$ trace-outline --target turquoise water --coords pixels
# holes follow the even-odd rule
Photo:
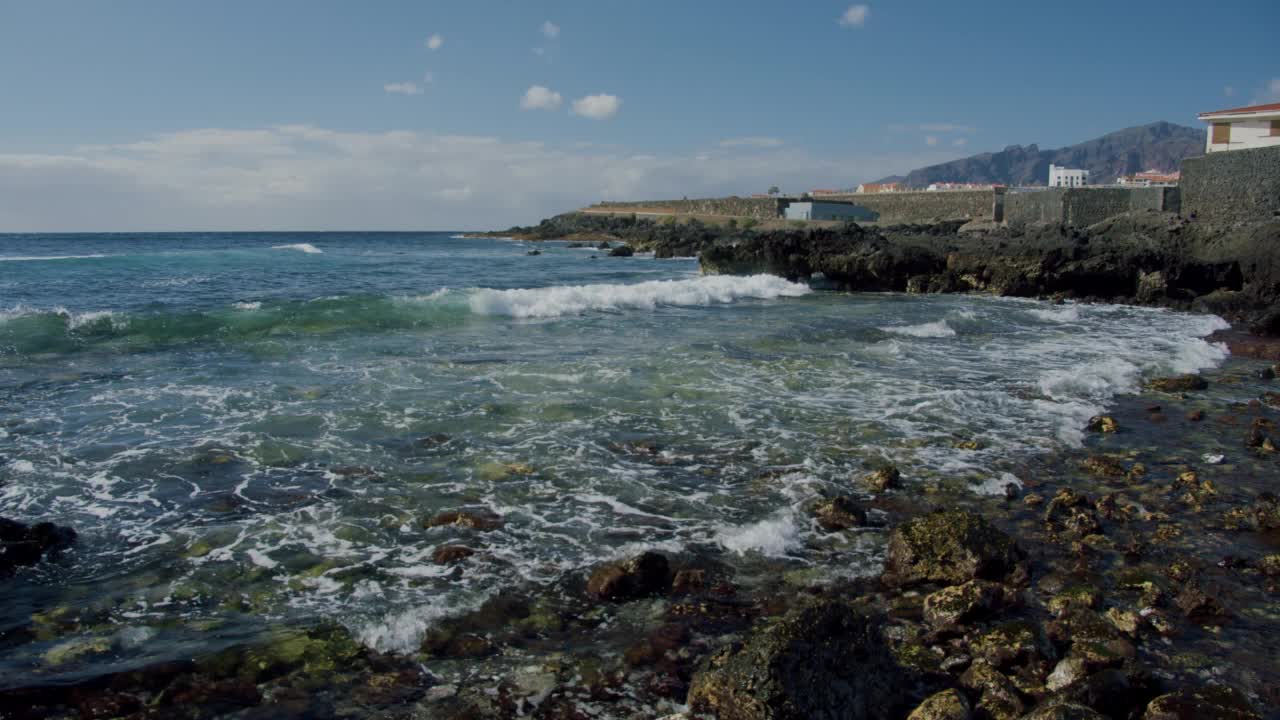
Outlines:
[[[907,489],[942,480],[998,493],[1029,456],[1079,444],[1086,420],[1149,374],[1192,371],[1221,363],[1226,351],[1202,340],[1223,322],[1161,310],[960,296],[851,295],[822,292],[771,277],[699,277],[694,259],[614,258],[552,242],[534,257],[525,243],[427,233],[0,236],[0,515],[24,521],[50,520],[77,528],[82,540],[65,558],[8,579],[0,619],[7,651],[0,656],[1,687],[72,678],[183,656],[259,635],[274,622],[338,621],[373,648],[412,653],[433,621],[475,607],[501,588],[554,581],[606,558],[649,547],[714,556],[747,574],[763,559],[850,576],[878,572],[879,535],[823,536],[812,528],[803,507],[821,492],[857,492],[856,478],[882,461],[901,468]],[[424,526],[425,518],[456,508],[495,513],[505,521],[496,531]],[[459,570],[430,561],[442,544],[464,544],[480,551]]]

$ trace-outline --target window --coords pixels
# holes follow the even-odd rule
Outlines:
[[[1214,123],[1212,126],[1212,135],[1211,144],[1228,144],[1230,141],[1230,123]]]
[[[1275,137],[1280,136],[1280,119],[1274,119],[1270,121],[1270,136]]]

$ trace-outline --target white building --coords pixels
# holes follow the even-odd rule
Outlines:
[[[1206,153],[1280,145],[1280,103],[1215,111],[1199,114],[1199,118],[1209,124],[1206,142]]]
[[[845,203],[829,201],[797,201],[788,204],[784,212],[785,220],[874,220],[878,215],[866,208],[849,203]]]
[[[1072,169],[1051,164],[1049,170],[1048,187],[1064,187],[1068,188],[1077,187],[1082,187],[1087,184],[1089,172],[1081,169]]]

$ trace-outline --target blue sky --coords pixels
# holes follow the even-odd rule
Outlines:
[[[545,215],[605,198],[750,193],[778,183],[789,189],[841,186],[1012,144],[1066,145],[1157,119],[1197,126],[1196,112],[1280,98],[1280,4],[1270,0],[1211,2],[974,2],[891,0],[883,2],[378,2],[0,2],[0,230],[452,228],[531,222]]]

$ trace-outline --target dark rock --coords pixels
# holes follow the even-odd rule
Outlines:
[[[1127,472],[1123,465],[1116,459],[1108,456],[1100,455],[1094,455],[1086,458],[1082,463],[1082,467],[1091,474],[1101,477],[1125,477]]]
[[[1200,376],[1192,374],[1152,379],[1146,384],[1149,389],[1162,392],[1177,393],[1203,390],[1208,387],[1208,382]]]
[[[1188,421],[1195,422],[1199,422],[1203,420],[1206,414],[1201,410],[1197,410],[1193,410],[1186,413],[1185,417]]]
[[[446,526],[454,526],[481,531],[490,531],[500,529],[504,524],[502,518],[489,512],[449,511],[439,514],[425,521],[425,526],[430,528]]]
[[[73,529],[44,522],[31,526],[4,518],[0,518],[0,577],[11,574],[17,567],[34,565],[46,556],[53,558],[76,542],[77,534]]]
[[[1002,609],[1016,605],[1018,600],[1016,591],[998,583],[980,580],[974,580],[962,584],[941,589],[925,597],[923,611],[925,620],[936,628],[941,628],[964,624],[990,615]]]
[[[906,720],[968,720],[971,716],[971,709],[968,699],[960,692],[953,688],[932,695],[911,712]]]
[[[649,551],[623,561],[609,563],[596,568],[589,578],[586,590],[592,596],[601,600],[624,601],[667,592],[672,584],[668,559],[660,553]]]
[[[1023,716],[1021,720],[1108,720],[1105,716],[1086,706],[1059,700],[1055,700],[1044,704]]]
[[[880,620],[844,603],[823,599],[792,611],[784,617],[757,628],[745,642],[720,651],[705,661],[693,678],[687,702],[695,712],[710,712],[721,720],[802,720],[810,718],[842,718],[853,720],[902,717],[907,710],[917,680],[896,664],[880,632]]]
[[[867,525],[867,515],[865,511],[856,505],[851,498],[843,495],[821,501],[814,509],[813,514],[820,527],[827,532],[835,532],[857,527],[861,527]]]
[[[1131,667],[1120,669],[1107,669],[1088,676],[1055,694],[1053,700],[1086,706],[1108,717],[1117,718],[1130,717],[1147,704],[1156,693],[1154,683],[1146,673]]]
[[[1241,692],[1231,687],[1220,685],[1209,685],[1196,689],[1186,689],[1156,697],[1147,705],[1143,720],[1261,720],[1262,716]]]
[[[707,584],[707,575],[706,570],[699,568],[685,568],[677,572],[672,582],[671,591],[678,594],[686,594],[703,591]]]
[[[621,245],[614,248],[609,252],[609,256],[614,257],[629,257],[633,256],[635,251],[629,245]]]
[[[1017,688],[1009,678],[985,662],[976,661],[962,675],[960,679],[961,684],[978,695],[977,713],[978,717],[994,720],[1012,720],[1024,714],[1026,706]]]
[[[440,565],[455,564],[475,554],[475,551],[469,547],[457,545],[444,545],[436,548],[432,555],[433,562]]]
[[[1186,585],[1175,599],[1175,603],[1188,619],[1201,623],[1221,622],[1230,618],[1230,613],[1217,598],[1198,583],[1193,582]]]
[[[886,466],[878,469],[864,478],[864,483],[873,490],[878,491],[900,487],[901,473],[895,466]]]
[[[1102,528],[1088,497],[1065,487],[1057,493],[1047,506],[1044,516],[1045,527],[1051,532],[1059,533],[1078,538],[1100,533]]]
[[[1007,669],[1044,661],[1052,658],[1053,652],[1042,637],[1037,627],[1028,622],[1012,622],[1001,625],[982,634],[971,643],[970,649],[975,658],[981,659],[998,669]]]
[[[934,512],[911,520],[894,529],[889,539],[884,581],[891,585],[907,585],[925,582],[956,584],[978,579],[1019,583],[1027,579],[1026,555],[1010,537],[976,514],[961,510]]]
[[[1087,427],[1090,431],[1104,433],[1115,433],[1119,430],[1119,426],[1117,422],[1112,416],[1100,415],[1090,419]]]

